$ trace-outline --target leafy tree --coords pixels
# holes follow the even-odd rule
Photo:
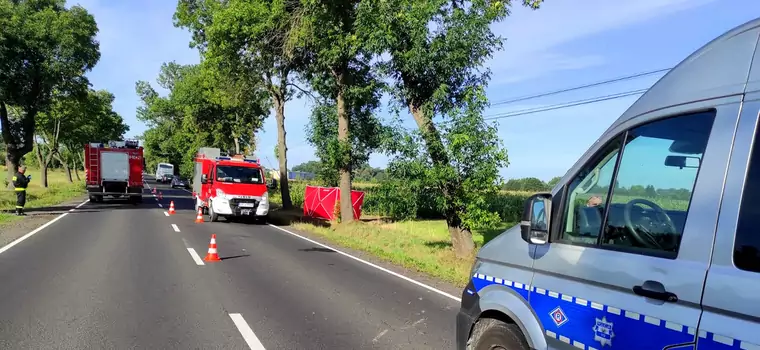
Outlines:
[[[498,169],[508,164],[506,151],[501,147],[494,127],[485,124],[481,112],[486,103],[483,90],[488,78],[488,71],[480,67],[501,44],[501,39],[491,32],[491,24],[506,17],[508,2],[474,0],[470,1],[446,1],[389,0],[366,2],[366,16],[361,17],[362,27],[378,30],[361,32],[368,37],[358,39],[371,44],[375,54],[389,54],[390,58],[379,65],[394,84],[393,95],[396,107],[408,109],[419,128],[418,139],[424,144],[427,156],[403,157],[398,165],[408,173],[423,177],[420,181],[429,183],[440,189],[446,219],[455,252],[459,256],[468,256],[475,248],[471,232],[472,227],[491,225],[496,219],[497,213],[483,211],[485,198],[497,189],[499,179]],[[525,5],[536,7],[541,0],[524,0]],[[444,117],[446,123],[436,127],[434,117]]]
[[[505,190],[520,191],[529,191],[533,192],[538,191],[545,191],[551,188],[550,186],[539,179],[534,177],[527,177],[529,178],[512,179],[508,180],[503,187]],[[559,178],[556,179],[559,181]]]
[[[174,62],[162,64],[161,72],[157,80],[161,87],[169,91],[169,96],[161,97],[147,82],[142,81],[136,82],[136,90],[144,104],[138,108],[137,118],[144,121],[152,128],[143,135],[146,162],[150,168],[162,161],[177,165],[181,176],[188,177],[193,171],[194,156],[200,147],[216,147],[228,152],[239,153],[254,142],[254,134],[261,126],[268,110],[262,89],[256,89],[249,77],[235,75],[202,62],[198,65],[180,65]]]
[[[23,156],[33,150],[37,113],[46,111],[52,100],[54,91],[60,94],[75,94],[86,90],[88,83],[84,73],[90,70],[100,58],[99,45],[95,39],[98,28],[94,19],[82,6],[75,6],[65,9],[65,0],[0,0],[0,27],[2,31],[0,38],[0,124],[3,141],[6,146],[6,157],[9,164],[9,179]],[[19,113],[9,113],[9,106],[16,106]]]
[[[306,172],[314,173],[314,174],[318,173],[322,166],[322,162],[313,160],[312,161],[308,161],[297,165],[292,168],[293,171]]]
[[[338,138],[338,120],[335,104],[321,104],[314,107],[310,121],[306,128],[307,140],[311,145],[315,146],[316,154],[320,159],[321,166],[316,173],[318,178],[328,186],[337,186],[340,180],[338,170],[342,164],[340,158],[341,144]],[[373,114],[374,107],[367,108],[358,101],[349,105],[357,108],[349,112],[352,124],[350,147],[350,156],[351,179],[355,178],[357,170],[366,167],[371,153],[381,147],[386,136],[389,132]]]
[[[560,182],[561,178],[562,177],[556,176],[558,177],[554,177],[547,182],[547,185],[550,187],[548,188],[552,188],[555,186]]]
[[[57,161],[64,169],[70,182],[74,182],[71,175],[71,168],[77,169],[79,164],[83,165],[82,152],[82,145],[91,142],[106,142],[110,140],[120,140],[129,129],[120,115],[113,111],[114,95],[105,90],[89,90],[82,96],[56,96],[47,111],[39,114],[37,118],[37,133],[39,142],[35,144],[35,153],[37,157],[37,165],[42,169],[41,184],[47,188],[47,171],[53,160]]]
[[[367,50],[367,43],[362,40],[362,32],[376,29],[371,27],[363,27],[359,21],[370,1],[322,0],[301,0],[295,15],[294,26],[286,41],[288,52],[299,52],[307,64],[302,71],[313,87],[325,99],[312,115],[325,127],[332,119],[327,112],[331,107],[335,110],[335,140],[327,133],[312,132],[311,142],[323,153],[319,157],[338,171],[339,177],[341,222],[346,223],[353,221],[353,214],[351,196],[352,168],[363,163],[368,156],[367,152],[379,145],[374,135],[366,135],[364,131],[377,129],[379,124],[372,113],[379,106],[381,82],[371,70],[372,53]],[[313,125],[316,129],[322,126]]]
[[[189,29],[193,37],[190,47],[197,47],[208,61],[227,70],[236,70],[259,76],[273,104],[278,132],[277,158],[279,162],[280,186],[283,208],[288,209],[293,207],[289,191],[287,171],[287,149],[285,123],[285,103],[293,97],[298,88],[292,81],[292,75],[299,63],[298,56],[286,51],[284,44],[292,22],[292,15],[297,2],[278,0],[273,1],[261,0],[246,1],[242,0],[216,1],[198,0],[179,0],[174,17],[175,26]]]

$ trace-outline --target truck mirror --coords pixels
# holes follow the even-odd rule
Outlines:
[[[542,245],[548,243],[550,223],[551,205],[551,199],[552,197],[550,193],[538,193],[525,200],[523,213],[520,225],[521,227],[521,237],[527,242],[531,244]]]
[[[206,184],[208,183],[208,179],[206,174],[202,174],[201,177],[201,182],[202,184]]]

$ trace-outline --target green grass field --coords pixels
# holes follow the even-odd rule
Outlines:
[[[64,172],[59,170],[48,170],[48,179],[49,187],[45,188],[40,185],[41,174],[39,169],[28,169],[27,174],[32,176],[32,181],[29,186],[27,193],[27,198],[26,209],[46,207],[56,205],[83,195],[86,193],[83,181],[74,181],[74,183],[69,183]],[[0,210],[14,210],[16,202],[16,196],[15,192],[4,187],[0,191]],[[6,213],[0,213],[0,223],[6,222],[17,219],[16,216]],[[5,173],[4,171],[3,176],[4,181]],[[0,184],[5,184],[3,180]],[[5,171],[4,167],[0,169]]]

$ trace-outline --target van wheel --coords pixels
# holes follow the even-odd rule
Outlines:
[[[209,205],[208,209],[208,213],[210,221],[213,222],[217,222],[219,217],[218,214],[213,211],[213,206],[211,205]]]
[[[528,350],[529,347],[525,338],[517,325],[490,318],[483,318],[477,322],[468,341],[467,350]]]

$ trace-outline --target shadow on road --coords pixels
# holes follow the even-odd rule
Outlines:
[[[318,247],[311,247],[313,248],[303,249],[298,249],[299,251],[306,252],[320,252],[331,253],[335,253],[335,250],[326,248]]]
[[[237,255],[225,257],[220,257],[221,260],[226,260],[238,258],[247,257],[251,255],[249,254],[244,254],[240,255]]]

